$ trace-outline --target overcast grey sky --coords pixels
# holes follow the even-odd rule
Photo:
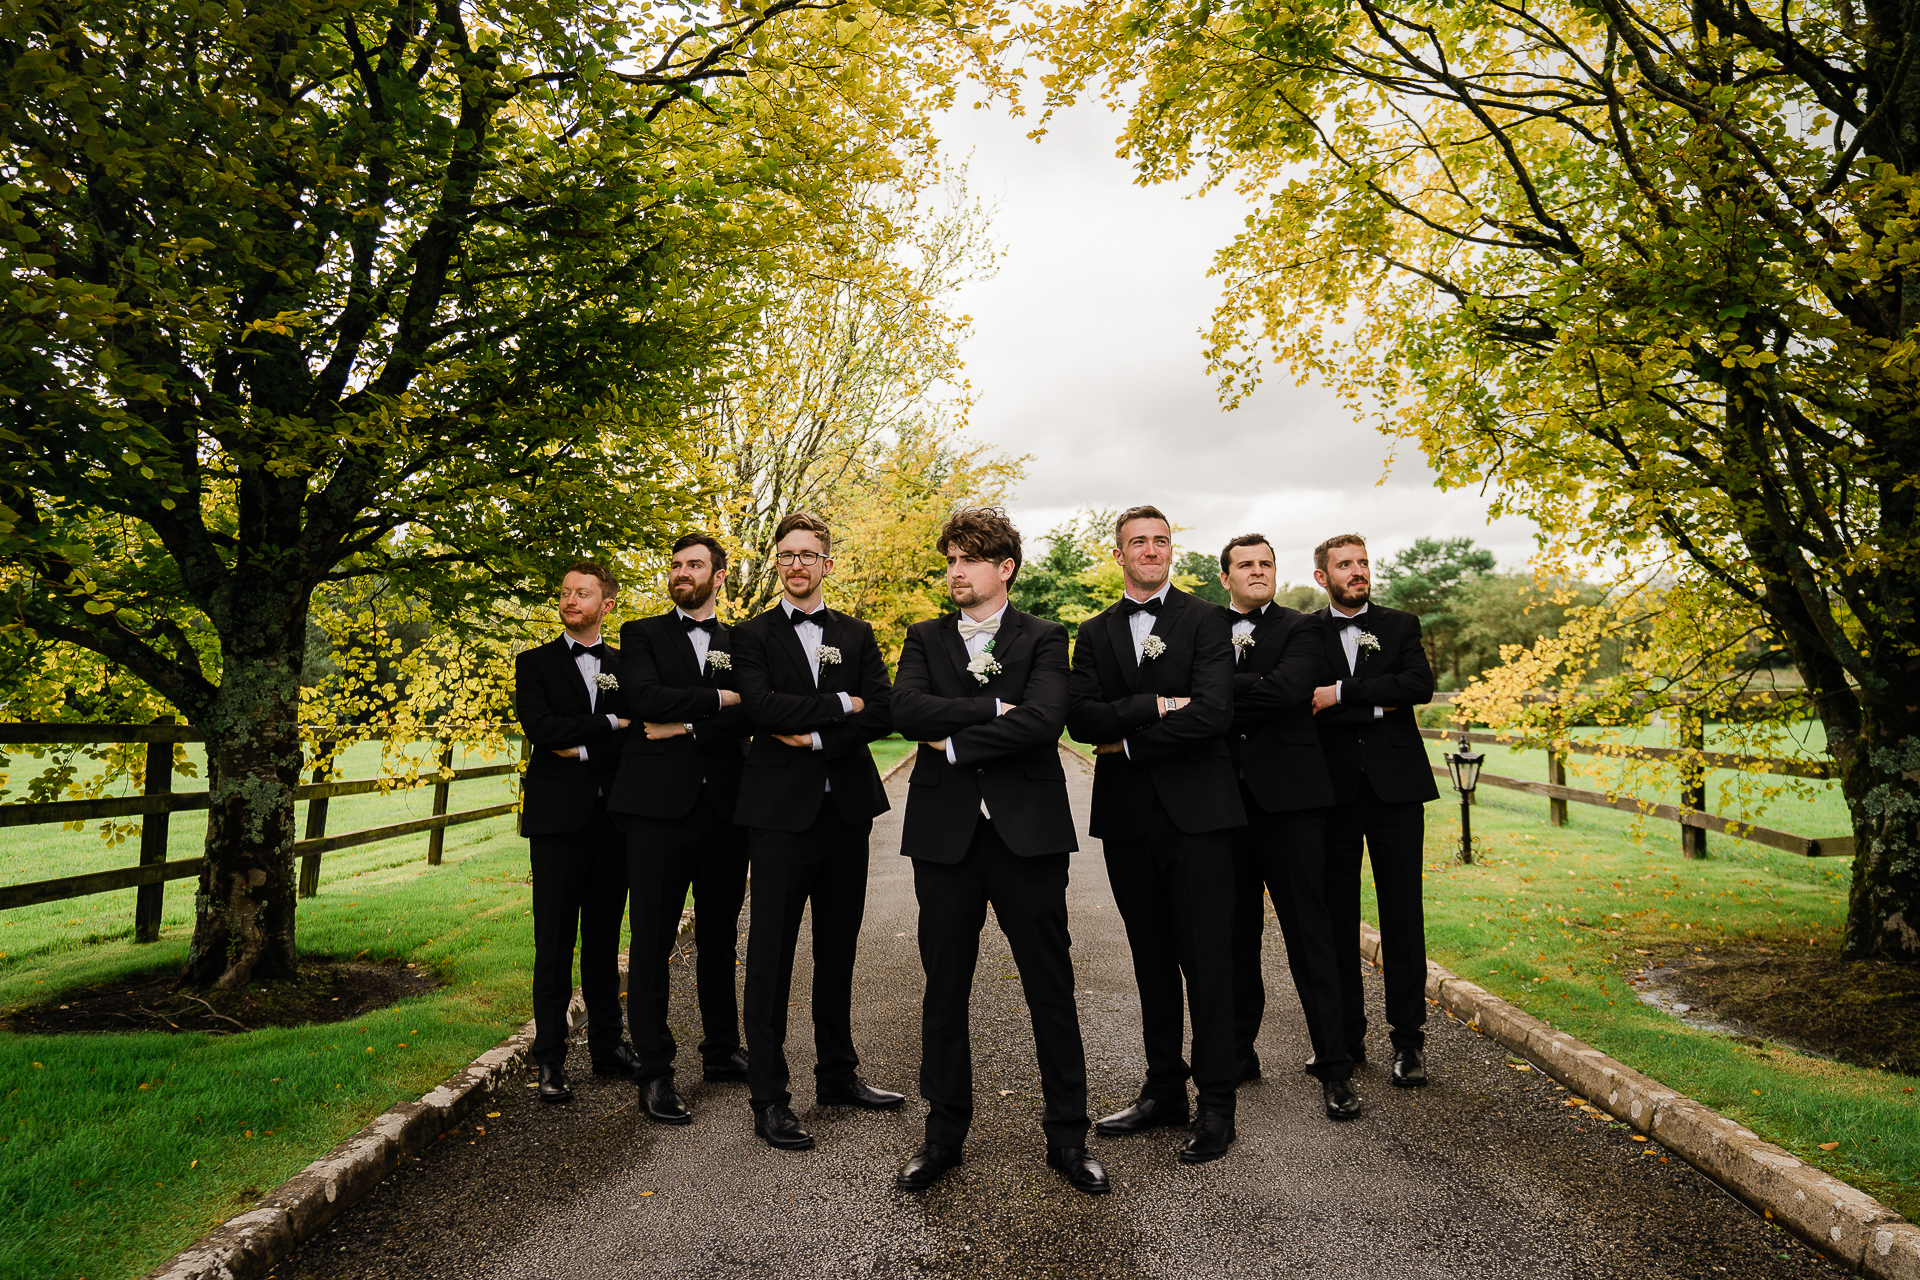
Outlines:
[[[1510,518],[1489,526],[1485,502],[1475,491],[1440,492],[1415,448],[1403,446],[1385,483],[1379,485],[1391,440],[1352,420],[1325,390],[1296,388],[1283,370],[1236,412],[1222,413],[1201,352],[1220,284],[1206,275],[1213,253],[1236,233],[1247,208],[1230,193],[1189,200],[1172,187],[1135,187],[1128,163],[1114,155],[1121,119],[1093,103],[1056,117],[1039,144],[1025,138],[1032,120],[1011,118],[999,108],[954,111],[941,120],[943,141],[954,160],[968,160],[970,192],[996,209],[991,230],[1006,252],[997,278],[965,287],[957,306],[975,320],[965,370],[976,396],[970,435],[1010,452],[1032,454],[1013,515],[1031,540],[1079,508],[1156,503],[1184,530],[1181,545],[1213,552],[1236,534],[1258,530],[1273,539],[1282,580],[1311,581],[1311,546],[1335,532],[1361,532],[1378,562],[1421,536],[1470,536],[1496,552],[1501,569],[1522,569],[1533,550],[1531,523]]]

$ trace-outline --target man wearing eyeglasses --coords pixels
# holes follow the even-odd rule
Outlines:
[[[776,529],[774,554],[786,595],[775,607],[734,629],[734,678],[756,733],[747,754],[734,821],[748,828],[753,891],[744,1000],[750,1092],[756,1135],[778,1150],[805,1150],[815,1143],[792,1113],[785,1043],[793,962],[802,913],[811,901],[814,973],[812,992],[817,1103],[880,1110],[900,1107],[905,1095],[875,1088],[860,1077],[851,1031],[852,974],[864,911],[872,819],[890,807],[867,745],[890,730],[890,681],[870,624],[823,606],[824,584],[833,567],[829,526],[812,512],[785,516]]]
[[[693,1118],[673,1084],[677,1045],[669,1026],[668,965],[689,888],[694,894],[698,1000],[704,1036],[700,1045],[706,1082],[746,1080],[735,997],[737,932],[748,867],[747,833],[733,821],[750,722],[732,676],[731,631],[716,617],[715,596],[727,577],[727,550],[709,534],[691,533],[674,543],[667,584],[673,607],[660,615],[628,622],[620,630],[627,708],[641,726],[629,735],[607,803],[616,823],[624,828],[632,899],[628,1016],[636,1056],[640,1108],[654,1123],[685,1124]]]

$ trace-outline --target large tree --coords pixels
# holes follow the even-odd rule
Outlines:
[[[923,132],[913,94],[942,75],[884,13],[844,0],[794,0],[708,13],[576,0],[257,0],[225,8],[189,1],[9,0],[0,5],[0,251],[9,285],[0,305],[0,558],[10,620],[37,638],[87,650],[136,675],[206,734],[211,804],[186,984],[229,988],[294,969],[293,792],[302,758],[297,720],[314,592],[372,580],[450,620],[537,595],[556,562],[585,551],[648,545],[680,508],[693,466],[677,434],[758,305],[753,285],[813,237],[856,236],[860,217],[848,194],[895,171],[894,142]]]
[[[1915,389],[1920,283],[1913,228],[1920,205],[1920,35],[1911,3],[1829,0],[1763,10],[1742,0],[1337,0],[1089,0],[1046,10],[1026,33],[1058,61],[1047,87],[1057,102],[1095,82],[1131,106],[1123,142],[1147,182],[1194,173],[1258,197],[1265,206],[1216,263],[1227,284],[1211,350],[1233,393],[1255,378],[1262,352],[1341,389],[1389,430],[1418,440],[1444,483],[1488,485],[1495,509],[1528,513],[1566,550],[1587,558],[1618,553],[1664,576],[1715,625],[1675,632],[1666,690],[1703,715],[1729,686],[1681,689],[1692,645],[1777,633],[1806,685],[1780,712],[1818,715],[1842,779],[1858,839],[1846,952],[1920,961],[1920,491]]]

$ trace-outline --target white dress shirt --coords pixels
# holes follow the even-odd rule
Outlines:
[[[1359,649],[1358,636],[1364,625],[1360,620],[1370,607],[1365,603],[1351,615],[1346,614],[1330,602],[1329,608],[1333,618],[1341,620],[1340,638],[1349,667],[1350,674],[1357,668]],[[1335,682],[1336,702],[1344,703],[1343,680]],[[1382,718],[1385,709],[1377,705],[1373,707],[1374,719]]]
[[[1003,618],[1008,604],[1004,603],[990,618],[976,620],[983,622],[993,621],[997,628],[992,632],[977,632],[962,641],[970,659],[976,656],[990,643],[997,639],[998,624]],[[946,742],[945,753],[948,763],[957,763],[953,742],[950,735]],[[983,796],[980,806],[982,815],[991,820],[991,815]],[[1000,699],[995,697],[995,715],[1003,714],[1004,710]]]
[[[1263,605],[1249,612],[1241,612],[1234,608],[1237,616],[1231,627],[1232,636],[1251,635],[1257,618],[1262,617],[1267,606]],[[1245,649],[1237,644],[1233,646],[1236,667],[1240,662]]]
[[[1144,643],[1157,621],[1157,615],[1141,610],[1131,614],[1128,620],[1137,665],[1144,661]],[[1146,600],[1159,600],[1164,607],[1171,585],[1170,581]],[[1122,738],[1123,753],[1131,758],[1127,740]]]
[[[712,641],[712,634],[704,628],[695,627],[687,630],[686,634],[696,655],[696,666],[704,672]],[[694,620],[692,615],[677,606],[675,612],[677,618],[684,620]],[[714,690],[719,707],[725,706],[720,690]],[[817,666],[815,672],[817,684]]]
[[[590,710],[596,708],[599,689],[597,678],[601,671],[601,663],[597,656],[587,650],[574,653],[574,662],[584,681],[589,695]],[[588,747],[582,744],[577,747],[578,757],[583,762],[588,759]],[[618,729],[618,717],[610,713],[605,716],[611,727]],[[601,639],[597,634],[594,639],[585,643],[589,645],[601,643]],[[581,643],[568,634],[566,638],[570,644]]]
[[[794,632],[805,652],[816,687],[819,683],[820,665],[819,650],[824,640],[824,630],[818,622],[807,621],[793,626]],[[840,700],[843,714],[852,715],[851,697],[846,693],[841,691],[837,696]],[[823,750],[823,740],[816,730],[810,736],[813,751]],[[797,611],[790,599],[783,598],[782,606],[789,618]],[[830,779],[824,790],[831,791]]]

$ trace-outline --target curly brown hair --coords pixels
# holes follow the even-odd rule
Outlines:
[[[954,552],[997,563],[1011,559],[1015,564],[1014,575],[1007,580],[1009,587],[1016,580],[1021,562],[1021,536],[1002,507],[985,506],[962,508],[954,512],[943,527],[935,547],[943,555]]]

